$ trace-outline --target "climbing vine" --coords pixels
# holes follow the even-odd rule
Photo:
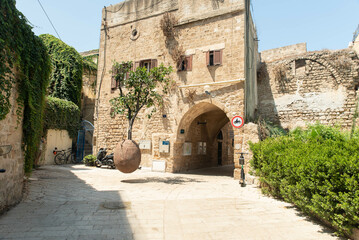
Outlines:
[[[52,97],[48,97],[46,107],[44,121],[44,130],[52,129],[67,130],[71,138],[76,138],[78,130],[80,126],[80,110],[78,106],[72,102],[62,99]]]
[[[49,53],[51,57],[52,69],[49,88],[48,87],[49,96],[58,98],[63,99],[74,102],[76,105],[80,106],[81,102],[82,75],[83,73],[83,59],[79,53],[72,47],[69,46],[60,40],[53,36],[48,34],[44,34],[39,36],[44,42],[48,49],[48,53]]]
[[[19,118],[23,112],[23,147],[25,151],[25,171],[30,172],[32,168],[34,159],[37,153],[39,142],[42,132],[46,90],[48,85],[51,68],[50,60],[45,46],[40,38],[34,35],[23,14],[15,8],[16,0],[1,0],[0,11],[0,120],[4,119],[11,108],[12,107],[9,100],[12,88],[16,85],[18,88],[18,98],[17,100],[19,107],[17,111]]]

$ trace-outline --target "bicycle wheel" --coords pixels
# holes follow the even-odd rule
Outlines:
[[[54,159],[55,163],[55,164],[60,165],[64,164],[65,160],[66,159],[64,159],[62,154],[57,154]]]
[[[72,162],[70,163],[76,164],[77,162],[75,156],[75,154],[73,153],[71,154],[67,157],[67,162]]]

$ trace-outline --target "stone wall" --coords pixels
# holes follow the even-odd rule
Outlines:
[[[22,195],[24,172],[24,153],[21,148],[22,138],[22,123],[17,124],[18,116],[16,112],[17,108],[16,97],[17,99],[17,92],[15,86],[12,90],[12,94],[10,100],[12,108],[4,120],[0,121],[0,152],[2,152],[10,146],[11,146],[11,151],[5,155],[0,154],[0,169],[5,169],[6,173],[0,173],[0,213],[21,200]]]
[[[119,90],[111,91],[111,69],[113,61],[139,61],[149,59],[156,59],[159,64],[177,66],[171,55],[171,46],[176,44],[182,47],[186,56],[192,56],[192,71],[176,71],[170,76],[176,83],[170,95],[166,97],[164,106],[150,120],[145,116],[146,110],[142,110],[135,122],[133,130],[133,139],[138,142],[142,140],[150,140],[152,144],[151,149],[142,150],[142,166],[151,166],[153,160],[166,160],[167,171],[178,171],[207,166],[212,166],[216,164],[215,155],[212,151],[216,145],[216,137],[220,130],[226,133],[223,147],[224,151],[232,151],[226,158],[225,163],[233,163],[233,157],[237,159],[233,150],[232,141],[234,137],[234,144],[242,144],[241,130],[235,129],[226,125],[233,116],[238,115],[244,116],[244,79],[245,75],[244,32],[245,27],[244,14],[244,0],[220,1],[214,0],[210,2],[203,0],[159,1],[133,0],[105,8],[103,12],[103,17],[99,55],[97,95],[99,99],[96,106],[95,118],[94,151],[102,147],[106,147],[111,151],[121,140],[126,138],[127,128],[127,120],[122,116],[111,117],[111,107],[108,101],[119,94]],[[175,41],[167,41],[160,27],[160,22],[165,12],[170,12],[177,18],[178,24],[174,28],[179,32]],[[205,156],[183,156],[183,146],[186,141],[192,142],[192,152],[196,152],[198,141],[207,141],[207,147],[210,149]],[[222,50],[222,64],[217,66],[207,66],[206,59],[206,51]],[[170,141],[170,153],[159,153],[159,143],[163,140]],[[208,133],[207,137],[200,140],[195,133],[201,126],[204,136]],[[204,126],[196,125],[199,120],[208,123]],[[218,121],[213,121],[213,116],[222,116]],[[234,134],[228,134],[231,129]],[[185,133],[181,134],[182,129]]]
[[[297,126],[303,126],[308,123],[320,122],[324,124],[338,124],[346,128],[351,126],[356,104],[357,94],[357,90],[359,86],[359,62],[357,54],[353,51],[349,49],[337,51],[328,51],[312,52],[294,57],[267,63],[267,62],[262,63],[258,80],[260,101],[259,104],[259,115],[263,118],[279,124],[286,128],[293,128]]]
[[[92,72],[88,70],[85,69],[83,73],[83,79],[82,77],[83,84],[81,96],[81,118],[90,122],[93,124],[94,122],[94,113],[95,105],[96,91],[97,71]],[[93,51],[89,51],[80,53],[82,57],[87,57],[91,56],[93,61],[97,64],[98,60],[98,50],[91,50]]]
[[[291,45],[273,49],[263,51],[260,53],[260,57],[262,62],[270,62],[295,56],[305,54],[307,51],[307,44],[305,43],[298,43],[300,44]]]
[[[53,151],[55,147],[59,150],[66,150],[72,147],[72,140],[69,136],[67,130],[61,130],[49,129],[47,132],[46,141],[43,152],[43,158],[41,164],[42,165],[51,165],[55,164]]]
[[[359,34],[358,36],[355,41],[354,40],[353,47],[354,51],[356,51],[356,52],[359,56]]]

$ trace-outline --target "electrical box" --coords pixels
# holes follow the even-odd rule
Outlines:
[[[160,141],[159,148],[159,152],[162,153],[169,153],[170,151],[170,142],[168,141]]]
[[[166,162],[163,160],[152,160],[152,171],[157,172],[165,172],[166,168]]]
[[[139,143],[139,147],[140,149],[149,150],[151,149],[151,140],[140,140]]]

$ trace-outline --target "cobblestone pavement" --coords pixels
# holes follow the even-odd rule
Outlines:
[[[311,239],[337,239],[330,230],[308,219],[289,204],[263,196],[258,188],[249,185],[243,188],[229,176],[218,176],[217,172],[226,175],[228,168],[210,169],[182,174],[156,173],[144,170],[137,171],[133,174],[125,175],[116,170],[91,168],[81,165],[67,166],[47,166],[34,172],[29,183],[29,192],[27,196],[19,205],[0,217],[0,239],[39,239],[43,240],[62,239],[166,239],[170,240],[181,239],[187,240],[194,239],[198,240],[205,239],[244,239],[248,240],[255,239],[296,239],[300,240]]]

